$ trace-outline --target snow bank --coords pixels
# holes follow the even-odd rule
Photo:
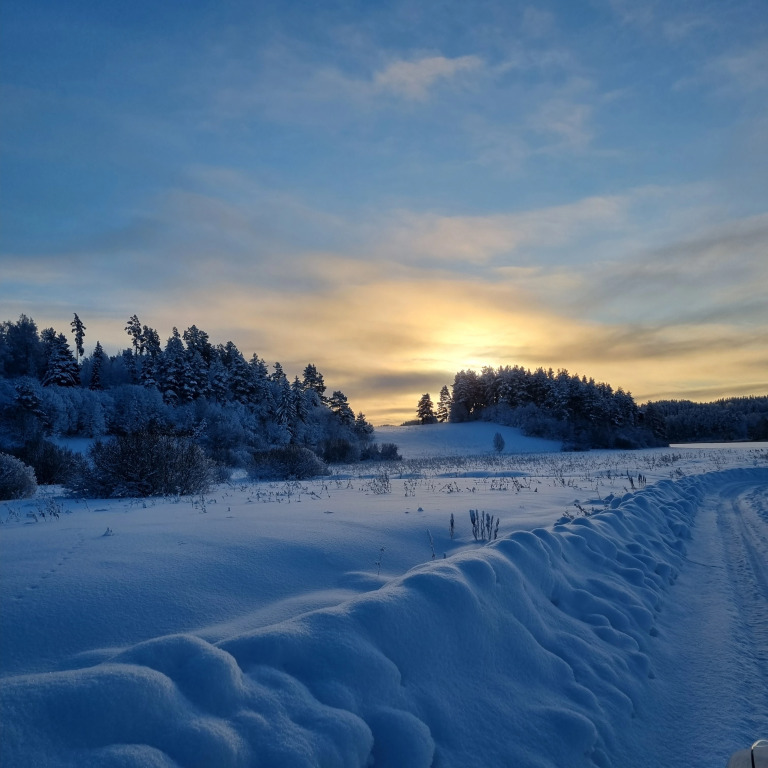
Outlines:
[[[489,546],[419,567],[381,587],[333,608],[324,609],[213,644],[187,633],[160,637],[117,652],[96,666],[53,673],[4,678],[0,695],[3,730],[2,765],[93,766],[367,766],[405,768],[427,766],[606,766],[614,764],[621,740],[616,735],[632,721],[654,674],[651,649],[658,641],[655,619],[681,564],[696,508],[711,480],[707,475],[660,483],[637,494],[614,499],[611,510],[548,529],[518,532]],[[735,470],[718,476],[739,477],[764,470]]]

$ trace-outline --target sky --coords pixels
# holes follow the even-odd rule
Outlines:
[[[291,377],[311,362],[376,425],[412,419],[421,394],[433,396],[462,369],[504,365],[562,368],[630,391],[638,402],[664,398],[703,400],[768,392],[768,7],[763,0],[617,0],[358,2],[101,2],[4,0],[0,12],[0,321],[28,317],[66,333],[75,311],[86,325],[86,350],[99,340],[111,355],[130,345],[123,326],[133,313],[165,338],[195,323],[217,344],[232,340],[245,355],[281,363]]]

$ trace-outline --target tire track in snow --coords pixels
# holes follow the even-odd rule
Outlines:
[[[768,525],[765,521],[768,504],[768,490],[764,487],[745,491],[737,487],[729,500],[730,504],[725,504],[720,517],[721,527],[730,537],[732,557],[727,564],[731,571],[740,614],[746,631],[750,632],[755,656],[761,669],[764,689],[768,690]]]
[[[625,732],[623,749],[613,757],[625,768],[652,768],[681,765],[701,765],[710,768],[724,768],[730,755],[768,731],[768,674],[765,661],[768,650],[768,597],[764,556],[766,544],[765,508],[768,473],[751,470],[733,470],[680,481],[680,486],[692,498],[698,495],[696,516],[683,568],[658,620],[659,637],[662,641],[650,657],[658,674],[641,705],[638,720]]]

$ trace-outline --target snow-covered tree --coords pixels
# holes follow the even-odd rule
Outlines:
[[[321,403],[323,401],[326,388],[323,375],[319,372],[314,364],[308,364],[303,371],[303,385],[305,389],[311,389],[316,392]]]
[[[355,419],[355,415],[348,403],[347,397],[339,389],[332,393],[329,403],[331,410],[336,416],[341,424],[345,426],[353,426]]]
[[[146,325],[142,327],[141,335],[146,353],[152,358],[158,357],[162,351],[160,336],[156,330]]]
[[[98,390],[102,389],[102,369],[105,357],[101,343],[97,340],[91,360],[91,371],[90,390]]]
[[[52,341],[46,369],[42,382],[43,386],[52,386],[71,387],[79,385],[79,367],[69,347],[66,337],[62,334],[58,334]]]
[[[185,330],[182,337],[186,344],[188,352],[193,356],[195,352],[199,353],[206,366],[210,365],[213,355],[213,348],[211,344],[207,333],[199,329],[194,325]]]
[[[185,386],[188,375],[185,350],[182,340],[177,328],[173,327],[172,334],[167,341],[159,367],[158,387],[162,394],[165,401],[170,404],[175,404],[187,401],[192,398],[186,397]]]
[[[374,433],[374,427],[366,419],[365,415],[360,411],[355,418],[354,431],[358,438],[365,443],[371,439]]]
[[[304,388],[297,375],[292,383],[291,388],[294,401],[294,405],[296,417],[302,423],[307,421],[309,410],[308,402]]]
[[[4,321],[0,327],[0,374],[10,378],[25,376],[37,377],[45,368],[45,356],[37,326],[33,320],[22,313],[16,322]]]
[[[421,396],[417,406],[417,415],[421,425],[435,423],[437,419],[435,415],[433,402],[429,393],[426,393]]]
[[[436,413],[437,421],[440,422],[445,422],[449,420],[451,401],[451,396],[447,385],[443,385],[440,391]]]

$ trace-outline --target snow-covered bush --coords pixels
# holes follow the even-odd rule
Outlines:
[[[304,447],[296,445],[287,445],[253,453],[249,474],[253,479],[304,479],[328,473],[328,468],[313,452]]]
[[[209,487],[213,478],[214,467],[200,446],[189,438],[148,431],[141,431],[133,434],[122,435],[104,442],[98,441],[89,450],[89,461],[79,474],[67,484],[71,491],[84,496],[99,498],[204,493]]]
[[[0,453],[0,500],[19,499],[31,496],[36,492],[37,484],[33,469],[18,459],[8,454]]]

